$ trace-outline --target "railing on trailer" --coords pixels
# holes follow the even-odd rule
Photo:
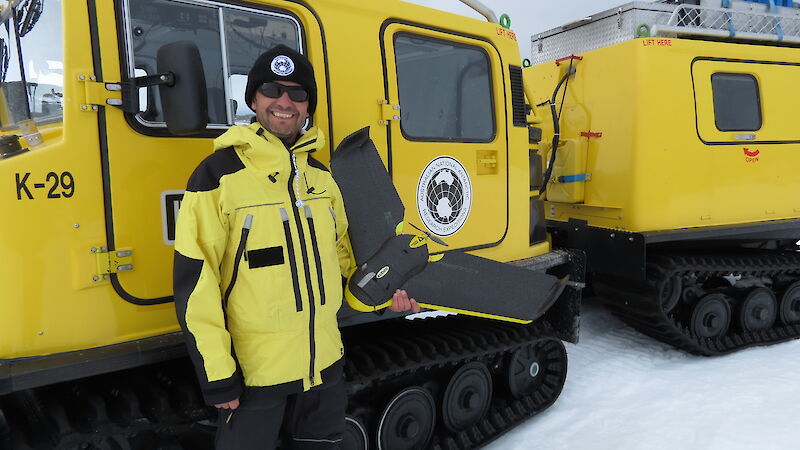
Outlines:
[[[791,2],[728,0],[701,0],[696,2],[632,2],[532,36],[531,41],[531,63],[538,64],[641,37],[664,37],[697,36],[713,38],[725,38],[737,40],[782,42],[800,44],[800,8],[792,6],[776,6]]]

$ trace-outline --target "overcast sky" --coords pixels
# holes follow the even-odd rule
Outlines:
[[[492,9],[498,18],[504,13],[509,15],[511,19],[511,29],[516,32],[520,46],[522,58],[530,58],[530,38],[534,34],[628,3],[628,0],[558,0],[554,1],[536,0],[481,0],[482,3]],[[467,16],[483,19],[482,16],[458,0],[405,0],[418,4]]]

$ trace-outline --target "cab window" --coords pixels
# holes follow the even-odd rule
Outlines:
[[[715,122],[717,129],[721,131],[756,131],[760,129],[762,124],[759,89],[758,83],[754,75],[739,73],[720,73],[713,73],[711,78],[712,84]]]
[[[399,101],[401,110],[400,126],[405,138],[410,140],[429,141],[487,142],[494,139],[495,129],[489,58],[482,48],[400,32],[394,39]]]
[[[222,128],[235,124],[250,123],[253,113],[244,102],[244,86],[247,74],[257,56],[275,45],[282,44],[302,52],[302,41],[300,24],[295,18],[286,14],[202,1],[187,2],[171,0],[128,0],[129,13],[126,25],[129,61],[129,76],[151,75],[157,73],[156,60],[158,49],[163,45],[177,41],[188,40],[197,44],[202,59],[208,95],[209,128]],[[146,88],[140,88],[138,120],[146,125],[156,127],[165,127],[157,86]]]

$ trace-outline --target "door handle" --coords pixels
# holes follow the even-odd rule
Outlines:
[[[476,171],[476,175],[490,175],[497,174],[498,168],[498,162],[497,151],[493,150],[478,150],[476,153],[476,160],[477,164]]]
[[[495,157],[488,157],[484,158],[479,158],[478,163],[487,167],[493,168],[497,166],[497,158]]]

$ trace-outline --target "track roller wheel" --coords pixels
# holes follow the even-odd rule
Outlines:
[[[661,303],[661,306],[664,312],[669,313],[677,306],[682,295],[683,284],[679,276],[674,275],[664,281],[659,290],[659,299]]]
[[[456,432],[464,430],[475,424],[485,416],[490,406],[492,395],[492,381],[490,373],[485,364],[478,362],[470,362],[460,367],[452,376],[445,390],[442,406],[442,416],[445,426],[451,431]]]
[[[435,424],[436,410],[433,398],[427,389],[414,386],[402,390],[390,400],[380,417],[377,430],[377,446],[379,450],[416,450],[426,448],[432,436]]]
[[[759,331],[769,328],[774,324],[778,314],[778,305],[775,296],[770,289],[761,287],[751,290],[744,299],[739,307],[738,316],[738,324],[741,330],[746,331]]]
[[[566,377],[566,350],[560,341],[553,339],[548,339],[531,344],[514,351],[509,358],[507,366],[506,381],[509,392],[514,398],[520,398],[527,395],[533,395],[540,407],[552,403],[559,395]]]
[[[782,324],[791,325],[800,323],[800,280],[790,285],[783,293],[780,304],[780,316]]]
[[[343,439],[341,447],[342,450],[368,450],[369,446],[368,444],[369,439],[367,430],[362,420],[356,416],[348,414],[345,418],[345,427]]]
[[[702,338],[713,338],[723,336],[728,330],[731,320],[731,312],[730,305],[725,295],[720,293],[713,293],[705,296],[700,299],[693,308],[691,312],[690,325],[691,332],[695,335]]]
[[[688,286],[683,288],[682,294],[682,299],[688,304],[693,304],[705,295],[705,293],[700,287],[696,286]]]

